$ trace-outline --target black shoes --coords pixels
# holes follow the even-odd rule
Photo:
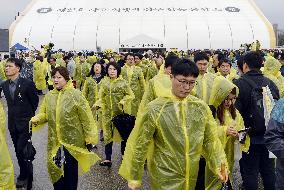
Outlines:
[[[99,165],[102,166],[107,166],[109,169],[112,165],[112,162],[110,161],[105,160],[105,161],[100,162]]]

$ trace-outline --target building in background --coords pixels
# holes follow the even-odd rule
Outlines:
[[[55,44],[55,49],[74,50],[103,50],[110,47],[116,51],[139,48],[140,49],[163,49],[178,48],[179,50],[196,49],[239,49],[241,44],[253,42],[259,40],[263,48],[272,48],[276,46],[276,41],[272,26],[257,6],[253,0],[174,0],[107,0],[86,0],[82,1],[74,0],[33,0],[10,27],[10,46],[19,43],[27,47],[39,49],[41,45],[51,42]]]
[[[9,54],[9,31],[6,29],[0,29],[0,58],[4,58],[2,57],[6,54]]]

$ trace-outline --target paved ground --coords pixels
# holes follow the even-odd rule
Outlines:
[[[120,163],[121,163],[120,146],[119,144],[114,144],[114,150],[112,160],[113,158],[113,165],[111,169],[104,168],[99,166],[98,163],[92,168],[90,172],[84,175],[79,178],[79,190],[118,190],[127,189],[127,183],[117,174]],[[53,190],[52,185],[49,180],[48,176],[46,163],[47,153],[46,149],[47,145],[47,126],[37,133],[33,135],[33,143],[37,151],[36,157],[34,161],[34,177],[33,190]],[[241,182],[241,178],[238,169],[239,167],[237,162],[233,174],[234,189],[239,189]],[[15,177],[19,174],[19,170],[16,159],[12,142],[8,133],[8,143],[14,164],[15,168]],[[142,190],[149,190],[149,183],[147,177],[147,171],[145,171],[145,175],[143,179],[143,183]],[[103,160],[104,157],[104,148],[101,142],[100,142],[96,151]]]

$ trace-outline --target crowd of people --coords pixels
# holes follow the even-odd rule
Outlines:
[[[98,163],[102,167],[112,168],[112,149],[114,143],[120,143],[122,162],[118,172],[128,183],[128,189],[135,190],[141,188],[144,170],[147,166],[151,189],[176,189],[197,190],[208,189],[212,190],[233,189],[233,166],[238,160],[243,183],[241,188],[245,190],[257,190],[260,173],[265,190],[284,189],[284,151],[283,140],[284,110],[283,106],[284,86],[284,52],[277,50],[191,50],[186,52],[173,49],[166,52],[117,53],[108,48],[102,53],[52,51],[44,48],[41,52],[28,52],[19,54],[17,58],[5,56],[0,63],[0,88],[6,99],[8,110],[7,115],[0,101],[0,189],[8,190],[25,187],[31,190],[33,178],[33,161],[35,152],[30,140],[33,135],[44,126],[48,126],[47,166],[50,179],[55,190],[76,190],[78,185],[78,172],[88,173],[91,167],[101,159],[96,153],[96,146],[100,140],[105,144],[105,158]],[[6,140],[6,125],[13,142],[20,171],[15,184],[13,166]],[[129,116],[135,119],[130,135],[125,136],[115,123],[114,118]],[[38,108],[40,95],[42,98],[41,104]]]

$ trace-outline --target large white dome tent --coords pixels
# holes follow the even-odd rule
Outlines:
[[[141,48],[149,49],[162,48],[177,48],[181,50],[194,49],[238,49],[241,44],[248,43],[259,40],[263,48],[271,48],[275,47],[275,38],[272,26],[255,4],[253,0],[33,0],[23,12],[10,27],[10,46],[19,43],[29,47],[33,46],[38,50],[42,44],[51,42],[55,44],[55,49],[72,50],[95,50],[111,48],[117,51],[122,49]]]

